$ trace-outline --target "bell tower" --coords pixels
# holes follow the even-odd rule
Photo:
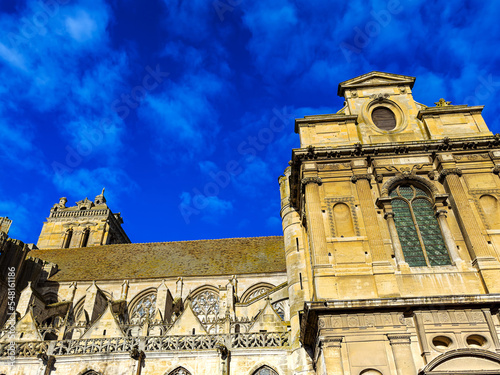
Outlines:
[[[490,132],[481,116],[482,106],[453,105],[442,98],[430,106],[416,102],[412,95],[415,77],[377,72],[373,72],[339,83],[338,95],[345,98],[344,107],[334,114],[309,116],[295,120],[295,130],[300,136],[300,148],[293,150],[290,165],[280,179],[282,205],[281,212],[285,242],[294,359],[305,368],[316,368],[316,373],[387,374],[413,375],[423,368],[430,371],[432,362],[449,349],[463,350],[464,357],[469,355],[471,336],[484,338],[483,350],[500,351],[497,329],[492,319],[500,307],[500,181],[500,137]],[[470,361],[463,359],[462,369],[472,369]]]
[[[66,207],[67,198],[63,197],[51,208],[49,216],[44,224],[36,246],[41,249],[70,248],[105,245],[109,244],[130,243],[130,240],[122,228],[123,220],[120,213],[113,213],[109,208],[106,202],[103,189],[101,194],[97,195],[93,202],[87,198],[80,201],[76,202],[76,206]]]

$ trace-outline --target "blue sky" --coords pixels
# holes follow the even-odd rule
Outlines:
[[[13,219],[10,236],[35,243],[50,207],[65,195],[71,204],[88,196],[91,200],[105,187],[109,207],[124,216],[124,228],[133,242],[149,242],[281,234],[278,180],[291,157],[291,149],[300,145],[292,119],[310,114],[335,113],[344,101],[336,96],[338,83],[373,70],[377,70],[418,77],[413,92],[416,100],[429,106],[442,97],[456,104],[485,105],[483,115],[492,132],[500,132],[499,108],[500,68],[500,1],[442,1],[404,0],[340,1],[153,0],[145,2],[129,0],[45,0],[0,2],[0,215]]]

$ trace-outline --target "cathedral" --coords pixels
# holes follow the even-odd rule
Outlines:
[[[63,197],[51,207],[36,245],[8,237],[11,220],[0,217],[0,374],[13,375],[391,375],[500,374],[500,136],[491,133],[481,115],[483,106],[454,105],[442,98],[429,107],[413,100],[414,77],[373,71],[338,84],[338,95],[344,98],[344,107],[333,114],[308,116],[295,120],[295,131],[300,137],[300,148],[292,150],[290,163],[279,180],[283,236],[152,243],[132,243],[122,227],[123,219],[106,200],[104,190],[92,200],[85,198],[73,206]]]

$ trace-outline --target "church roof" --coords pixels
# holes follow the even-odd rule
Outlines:
[[[28,256],[57,264],[59,271],[50,277],[49,281],[73,281],[116,280],[150,278],[161,278],[183,276],[200,276],[282,272],[286,272],[284,245],[282,236],[241,238],[172,242],[129,244],[122,244],[77,248],[34,250],[29,252]]]

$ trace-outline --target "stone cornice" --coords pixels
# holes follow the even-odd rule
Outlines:
[[[500,147],[500,135],[492,136],[470,137],[464,138],[446,138],[438,140],[429,140],[405,142],[383,143],[365,145],[359,144],[355,144],[339,146],[324,146],[306,147],[292,150],[291,171],[290,180],[291,204],[294,209],[300,210],[300,197],[301,189],[299,189],[301,174],[301,165],[310,161],[317,163],[326,162],[348,162],[354,157],[363,157],[371,159],[384,156],[397,157],[398,155],[427,154],[434,156],[440,152],[469,151],[477,153],[480,150],[489,150]]]
[[[416,117],[420,120],[427,116],[433,116],[437,115],[437,116],[445,114],[470,113],[473,112],[479,113],[483,110],[484,106],[472,106],[470,107],[466,105],[458,105],[454,106],[450,105],[449,106],[435,107],[428,107],[419,111]]]
[[[343,82],[339,83],[337,95],[342,97],[344,96],[345,90],[354,89],[365,87],[375,87],[392,86],[409,85],[412,89],[416,78],[414,77],[395,74],[375,71],[353,78]]]
[[[358,115],[331,114],[330,115],[312,116],[308,116],[301,118],[295,119],[295,127],[294,129],[295,133],[298,133],[299,127],[309,126],[313,126],[318,123],[336,123],[334,122],[346,123],[348,122],[357,124]]]

